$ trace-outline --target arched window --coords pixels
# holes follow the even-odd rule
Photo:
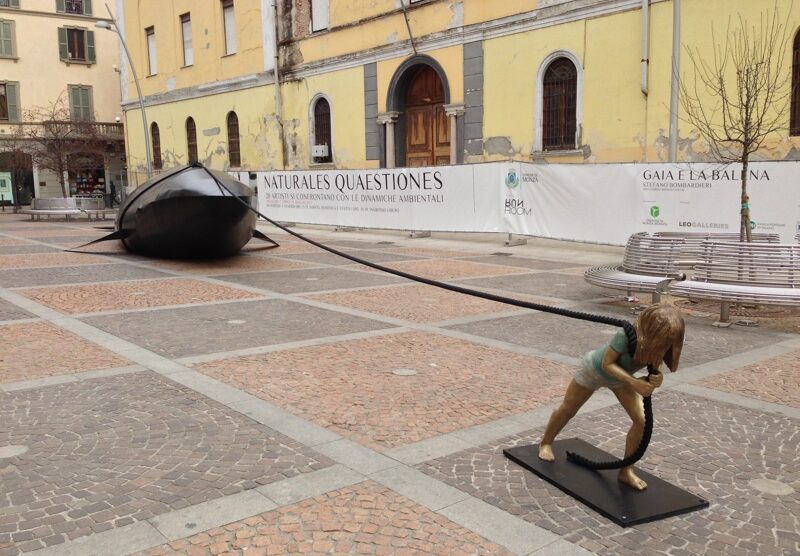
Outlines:
[[[227,120],[228,145],[229,159],[229,165],[232,167],[238,167],[241,165],[239,131],[239,125],[238,118],[235,112],[232,111],[228,113]]]
[[[796,36],[793,45],[792,83],[791,96],[790,121],[790,135],[800,135],[800,30]]]
[[[544,150],[567,150],[576,148],[577,114],[577,70],[572,61],[567,58],[562,57],[554,60],[548,67],[544,75],[542,95],[542,145]]]
[[[191,164],[198,161],[197,148],[197,136],[195,123],[192,117],[188,117],[186,121],[187,148],[188,150],[188,163]]]
[[[153,161],[153,167],[158,170],[162,169],[163,165],[161,154],[160,135],[158,124],[153,122],[150,129],[151,134]]]
[[[323,156],[312,156],[315,163],[329,163],[333,161],[332,150],[331,111],[329,102],[325,97],[319,97],[313,105],[313,141],[312,145],[318,147],[327,146],[327,153]]]

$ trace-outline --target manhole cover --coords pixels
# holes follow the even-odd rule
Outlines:
[[[378,245],[393,245],[394,243],[395,242],[385,241],[380,241],[382,242],[377,242]]]
[[[740,319],[735,322],[736,325],[746,327],[754,327],[758,326],[757,322],[753,320],[747,319]]]
[[[749,482],[749,486],[763,493],[781,496],[792,494],[794,492],[794,488],[787,484],[780,481],[767,479],[754,479]]]
[[[400,376],[411,376],[416,375],[418,374],[416,370],[410,369],[400,368],[392,371],[393,374]]]
[[[23,454],[28,451],[28,447],[24,445],[8,445],[0,447],[0,459],[12,458]]]
[[[496,253],[491,253],[491,255],[496,256],[512,256],[512,253],[498,252],[494,252]]]
[[[227,324],[236,325],[243,324],[247,322],[244,320],[239,320],[233,319],[235,320],[229,320],[228,319]]]

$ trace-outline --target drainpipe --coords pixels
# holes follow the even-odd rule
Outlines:
[[[678,130],[679,90],[680,54],[680,39],[681,35],[680,20],[680,0],[673,0],[673,23],[672,56],[672,72],[671,89],[670,112],[669,145],[669,162],[677,162]]]
[[[642,44],[641,67],[641,92],[646,96],[648,96],[648,76],[649,54],[649,0],[642,0]]]
[[[278,126],[278,134],[280,143],[281,163],[281,169],[286,169],[286,153],[284,137],[284,131],[282,115],[282,100],[280,88],[279,69],[279,59],[278,40],[279,22],[278,15],[277,0],[272,0],[272,6],[274,26],[273,33],[274,71],[275,101],[275,114]]]
[[[401,0],[401,5],[407,29],[411,44],[414,55],[417,55],[416,45],[415,44],[415,40],[411,30],[410,24],[406,7],[406,0]]]

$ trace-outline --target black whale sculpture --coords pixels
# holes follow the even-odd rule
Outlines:
[[[252,189],[223,172],[209,169],[198,163],[180,167],[154,177],[139,187],[130,195],[119,209],[113,233],[96,241],[119,239],[128,251],[152,257],[188,259],[215,258],[235,255],[253,236],[277,244],[256,230],[255,194]]]

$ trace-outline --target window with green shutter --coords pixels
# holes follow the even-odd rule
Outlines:
[[[81,62],[96,63],[96,53],[94,32],[81,28],[74,28],[66,27],[58,29],[59,56],[62,61],[71,62]]]
[[[20,8],[19,2],[19,0],[0,0],[0,7]]]
[[[19,83],[13,82],[0,82],[0,121],[20,122],[19,92]]]
[[[70,85],[69,91],[72,119],[82,121],[89,121],[93,120],[93,116],[91,87],[86,86]]]
[[[5,20],[0,20],[0,57],[6,57],[11,58],[16,57],[15,32],[15,26],[13,21]]]
[[[60,13],[65,13],[85,15],[92,15],[92,7],[91,0],[56,0],[56,11]]]

